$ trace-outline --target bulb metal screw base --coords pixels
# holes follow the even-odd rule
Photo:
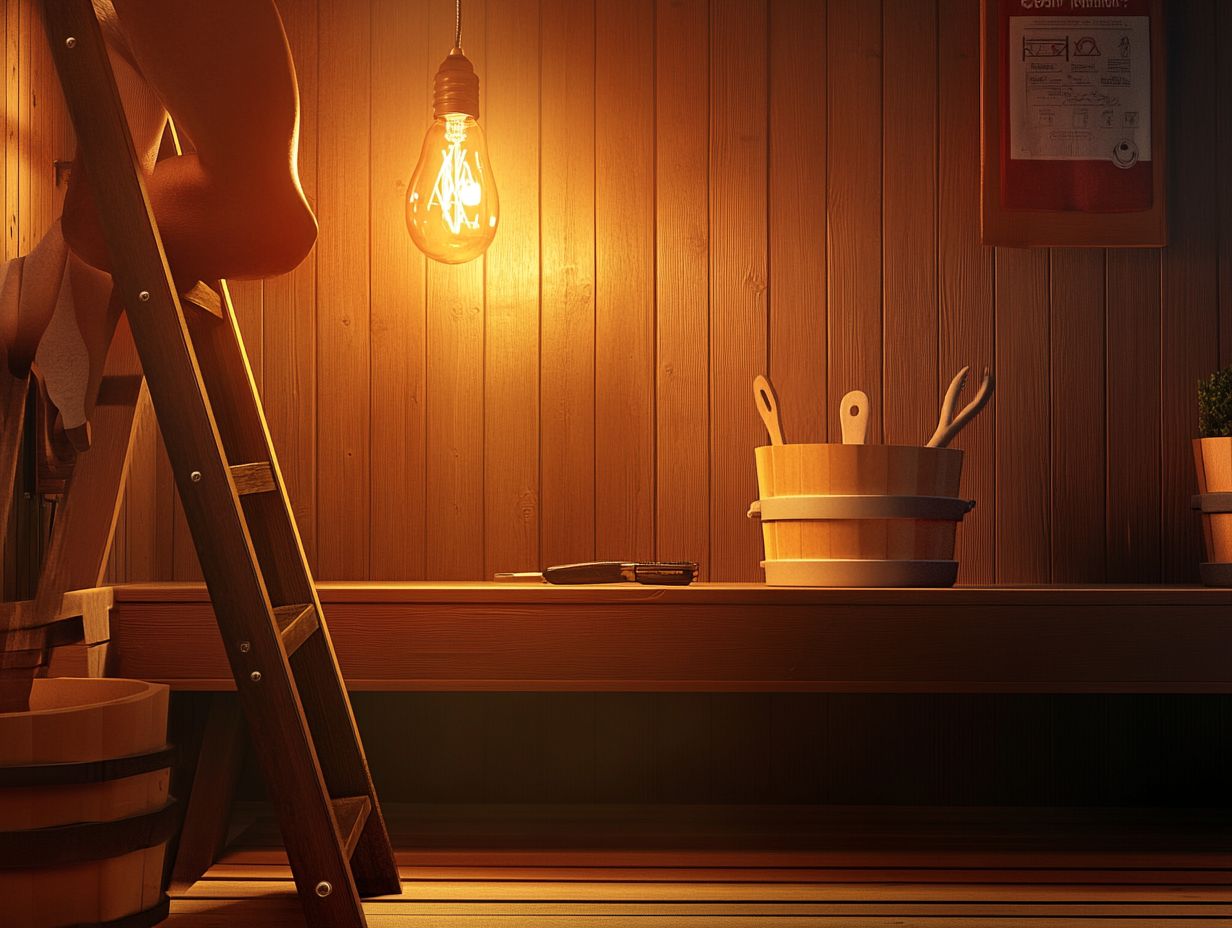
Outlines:
[[[454,47],[439,67],[434,79],[433,109],[435,118],[440,118],[452,113],[462,113],[478,120],[479,112],[479,81],[472,64],[459,47]]]

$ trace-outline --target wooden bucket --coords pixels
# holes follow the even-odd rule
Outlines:
[[[955,541],[957,523],[975,504],[958,498],[963,453],[957,449],[886,445],[828,444],[785,444],[755,448],[760,497],[748,514],[762,520],[767,585],[851,586],[951,586],[956,578]]]
[[[1232,586],[1232,437],[1194,439],[1193,446],[1199,494],[1193,499],[1193,507],[1201,513],[1206,559],[1200,566],[1201,578],[1204,584],[1211,586]]]
[[[166,845],[179,823],[168,792],[173,751],[166,745],[168,686],[131,680],[56,678],[34,680],[29,711],[0,714],[0,924],[29,928],[102,925],[129,928],[156,924],[167,915],[162,876]]]

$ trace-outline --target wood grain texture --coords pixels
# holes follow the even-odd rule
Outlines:
[[[654,12],[651,0],[633,0],[622,4],[597,3],[595,9],[595,313],[595,453],[596,557],[617,559],[654,557],[654,444],[655,436],[654,297]]]
[[[536,570],[540,565],[539,521],[540,287],[537,270],[540,266],[539,189],[540,154],[539,47],[537,31],[520,27],[540,21],[539,0],[509,0],[492,4],[487,13],[486,117],[489,146],[500,197],[501,227],[485,256],[484,447],[500,450],[500,454],[484,454],[485,572]]]
[[[426,437],[425,403],[426,299],[426,258],[410,240],[405,220],[405,193],[430,119],[430,87],[423,77],[423,60],[440,50],[428,48],[428,4],[375,0],[371,11],[371,106],[368,131],[371,137],[370,230],[370,267],[381,271],[369,274],[371,291],[369,414],[372,425],[370,470],[371,492],[371,563],[368,576],[425,577]]]
[[[1049,330],[1049,268],[1048,251],[998,248],[996,252],[997,344],[997,474],[998,498],[996,550],[998,579],[1014,582],[1047,582],[1050,578],[1050,483]]]
[[[884,407],[882,385],[883,340],[881,267],[882,255],[882,12],[878,5],[856,0],[830,0],[827,6],[828,178],[827,273],[828,295],[828,409],[834,410],[848,390],[862,389],[870,399],[868,442],[883,440]],[[830,416],[830,440],[839,441],[837,416]]]
[[[264,281],[264,331],[262,369],[262,401],[303,544],[311,563],[316,564],[317,383],[316,354],[317,253],[315,247],[300,266],[287,274]],[[318,34],[318,0],[280,0],[278,5],[295,65],[300,94],[299,176],[308,202],[317,205],[317,156],[319,129]],[[380,166],[374,157],[374,171]]]
[[[426,462],[427,486],[431,494],[426,497],[425,576],[446,579],[473,578],[485,576],[484,441],[484,318],[485,314],[484,261],[477,259],[459,266],[427,261]],[[423,80],[430,82],[453,41],[454,11],[435,3],[429,11],[429,46]],[[484,74],[486,41],[481,27],[467,30],[464,47],[478,74]],[[468,21],[483,24],[487,5],[481,0],[467,4]]]
[[[541,0],[540,37],[540,315],[540,551],[542,565],[588,561],[595,555],[595,80],[593,56],[578,52],[595,44],[595,3],[572,0]]]
[[[1051,405],[1051,579],[1056,582],[1069,582],[1092,576],[1106,576],[1106,437],[1105,252],[1100,249],[1068,249],[1051,251],[1049,273],[1049,362]]]
[[[751,400],[752,378],[767,369],[767,111],[767,17],[766,4],[721,0],[711,4],[710,67],[710,562],[711,576],[741,580],[757,578],[760,553],[756,529],[745,516],[749,502],[756,498],[756,484],[748,461],[750,448],[764,443],[765,431]]]
[[[979,190],[979,119],[978,0],[940,0],[938,11],[938,132],[938,311],[940,323],[940,379],[944,384],[964,365],[977,370],[995,365],[993,253],[978,244]],[[996,549],[1000,498],[996,474],[998,404],[996,400],[960,434],[953,446],[965,450],[962,496],[979,501],[976,508],[966,519],[958,536],[959,583],[986,582],[997,576],[998,557]]]
[[[1161,472],[1162,500],[1161,547],[1163,576],[1193,579],[1202,556],[1198,523],[1188,506],[1195,484],[1189,441],[1196,435],[1197,417],[1195,393],[1197,379],[1215,369],[1218,362],[1218,252],[1217,175],[1226,168],[1216,153],[1216,84],[1211,80],[1216,71],[1215,4],[1206,0],[1190,0],[1169,10],[1170,45],[1184,48],[1186,53],[1169,55],[1170,215],[1170,244],[1162,253],[1161,290]]]
[[[827,399],[826,206],[827,175],[826,12],[823,5],[802,1],[769,4],[769,181],[768,185],[769,233],[769,372],[781,402],[785,430],[791,442],[818,442],[826,440],[828,421],[833,411]]]
[[[937,90],[938,28],[936,7],[910,0],[884,0],[883,14],[882,122],[883,190],[882,295],[884,326],[884,362],[883,369],[885,442],[899,444],[923,444],[931,436],[938,412],[936,398],[953,373],[938,374],[937,261]]]
[[[917,590],[815,590],[712,584],[661,590],[533,587],[511,591],[506,584],[417,584],[397,586],[324,586],[321,592],[348,687],[389,691],[832,692],[865,693],[949,692],[1054,693],[1232,692],[1225,655],[1229,646],[1227,624],[1221,617],[1232,591],[1200,588],[1014,587]],[[117,674],[169,682],[183,689],[226,689],[231,685],[209,604],[200,587],[118,587],[111,615]]]
[[[656,2],[655,166],[656,306],[656,552],[664,560],[689,559],[699,562],[702,576],[710,576],[710,414],[709,173],[708,128],[709,98],[709,6],[704,0],[677,2]]]
[[[323,576],[358,579],[369,575],[372,465],[372,425],[368,397],[370,374],[370,218],[369,214],[370,144],[368,113],[370,104],[371,8],[370,0],[319,0],[318,33],[328,39],[318,43],[319,94],[317,212],[320,231],[317,246],[317,343],[329,349],[316,352],[317,473],[318,569]]]
[[[868,362],[888,440],[912,440],[929,431],[942,388],[959,367],[1041,352],[1038,331],[1018,333],[994,289],[993,252],[978,246],[978,4],[969,0],[796,3],[657,2],[627,9],[585,0],[542,0],[537,17],[467,2],[465,40],[483,82],[485,125],[508,209],[488,269],[427,267],[400,226],[401,188],[417,154],[433,74],[452,37],[452,9],[385,0],[318,7],[318,0],[279,0],[301,85],[300,177],[322,220],[322,244],[297,271],[236,294],[264,397],[304,544],[322,576],[483,578],[495,549],[528,551],[535,534],[543,564],[608,554],[696,557],[713,578],[757,577],[761,549],[733,502],[753,473],[750,448],[765,439],[749,410],[745,366],[732,367],[739,332],[709,310],[711,302],[760,337],[783,400],[787,437],[817,437],[830,428],[840,377]],[[1229,355],[1228,171],[1228,56],[1216,50],[1231,18],[1219,3],[1191,2],[1170,13],[1171,135],[1175,245],[1166,253],[1116,249],[1106,256],[1105,487],[1096,473],[1098,428],[1074,432],[1059,410],[1074,375],[1095,403],[1100,379],[1078,352],[1094,330],[1095,269],[1090,256],[1057,252],[1049,262],[1047,364],[1051,366],[1045,508],[1054,524],[1041,544],[1054,575],[1082,580],[1188,578],[1200,554],[1188,501],[1194,377]],[[55,97],[34,92],[45,82],[31,0],[5,0],[5,257],[29,249],[55,199],[47,160],[60,143]],[[196,564],[155,428],[139,427],[115,568],[117,579],[196,577]],[[968,582],[1038,574],[1038,563],[996,548],[1020,517],[999,520],[998,457],[1022,449],[1034,461],[1042,447],[997,421],[994,403],[957,440],[965,452],[963,494],[980,502],[959,531],[960,580]],[[18,497],[26,543],[7,547],[8,574],[38,559],[39,504]],[[497,432],[502,402],[525,414],[537,400],[539,427]],[[724,34],[738,33],[739,69],[712,76]],[[517,58],[487,67],[485,39]],[[720,251],[712,250],[711,222],[733,227]],[[894,68],[907,47],[921,59],[919,69]],[[527,252],[501,270],[502,248]],[[328,553],[320,557],[316,538],[328,527]],[[501,122],[509,98],[523,114]]]

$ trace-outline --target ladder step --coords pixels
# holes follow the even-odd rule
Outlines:
[[[245,495],[275,491],[276,487],[272,469],[268,462],[256,462],[232,466],[230,470],[239,495]]]
[[[203,281],[197,281],[190,289],[181,295],[182,302],[194,305],[221,319],[225,319],[221,298],[217,292]]]
[[[338,798],[331,801],[339,838],[345,850],[345,856],[349,859],[353,852],[365,825],[371,810],[371,803],[368,796],[364,796]]]
[[[288,657],[294,653],[306,639],[318,629],[319,625],[315,605],[311,604],[297,604],[275,607],[274,612],[285,650]]]

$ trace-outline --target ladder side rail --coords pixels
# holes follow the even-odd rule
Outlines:
[[[331,796],[338,798],[367,795],[372,805],[352,858],[352,871],[361,896],[399,894],[399,875],[358,730],[293,513],[230,296],[224,284],[222,288],[223,320],[205,313],[191,312],[186,319],[210,396],[214,399],[221,436],[231,461],[268,461],[273,477],[274,490],[243,496],[242,503],[272,602],[276,605],[309,604],[316,610],[319,626],[289,657]]]
[[[264,742],[259,751],[283,827],[300,833],[287,835],[287,850],[309,925],[330,928],[366,924],[345,850],[338,838],[333,811],[289,665],[279,640],[267,591],[257,568],[256,557],[189,337],[182,308],[158,233],[91,0],[44,0],[43,9],[51,49],[79,145],[96,180],[93,189],[117,289],[126,308],[194,541],[253,738]],[[328,891],[318,894],[313,887],[328,882]]]

